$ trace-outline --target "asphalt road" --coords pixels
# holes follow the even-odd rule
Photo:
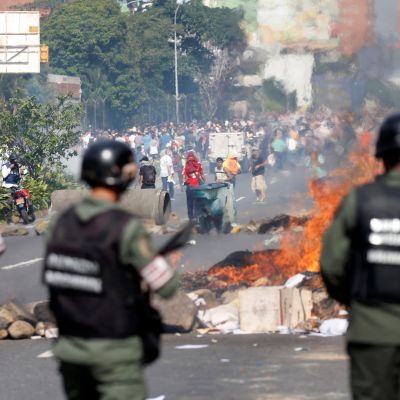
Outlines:
[[[279,399],[296,400],[349,399],[347,384],[347,365],[342,338],[305,337],[277,335],[210,335],[202,337],[191,334],[179,336],[171,335],[165,336],[163,358],[147,370],[151,398],[165,396],[164,400],[179,399],[203,400],[207,399],[236,400],[250,400]],[[52,345],[48,339],[19,341],[0,341],[0,400],[42,399],[57,400],[63,398],[55,360],[51,357],[39,357],[47,354]],[[6,237],[8,250],[0,259],[0,304],[11,298],[23,303],[45,299],[47,295],[45,289],[40,283],[41,261],[43,254],[43,239],[32,232],[26,237]],[[299,168],[288,176],[280,173],[266,179],[274,178],[275,183],[268,183],[268,202],[262,206],[253,204],[253,196],[250,190],[250,175],[239,176],[236,193],[239,223],[246,223],[253,219],[269,218],[280,213],[296,213],[310,206],[310,201],[304,201],[307,187],[304,171]],[[197,235],[193,238],[196,244],[185,249],[177,266],[182,272],[208,268],[234,251],[259,249],[268,235],[239,234],[237,235],[203,236]],[[172,208],[183,219],[186,213],[185,193],[178,191]],[[199,349],[176,349],[177,345],[206,345]],[[160,245],[166,238],[154,236],[156,245]],[[300,197],[295,193],[304,193]]]
[[[44,250],[43,237],[36,236],[32,230],[28,236],[18,237],[6,237],[7,251],[0,259],[0,303],[13,299],[26,303],[46,299],[46,289],[40,284],[41,262]],[[269,218],[281,213],[295,213],[310,206],[304,195],[307,189],[306,178],[303,170],[299,168],[289,175],[279,173],[267,178],[267,183],[272,177],[276,183],[268,185],[268,200],[266,204],[260,205],[253,204],[253,195],[250,190],[250,175],[246,174],[239,176],[236,189],[236,194],[239,223],[247,223],[251,220],[259,220],[265,218]],[[183,250],[181,259],[177,262],[177,267],[182,271],[195,271],[208,268],[225,258],[230,253],[240,250],[252,250],[264,248],[264,240],[271,237],[267,235],[249,234],[240,234],[236,235],[197,235],[193,237],[196,244]],[[174,211],[182,218],[186,218],[186,200],[185,193],[178,190],[172,205]],[[154,241],[159,247],[168,237],[155,236]]]
[[[164,336],[163,357],[147,370],[147,377],[150,389],[149,398],[165,396],[164,400],[207,400],[211,399],[226,400],[309,400],[333,399],[349,400],[347,380],[347,358],[344,353],[343,338],[304,337],[280,335],[211,335],[200,337],[193,334],[178,336],[172,335]],[[31,399],[58,400],[63,398],[60,379],[57,372],[57,365],[53,357],[45,357],[51,348],[50,340],[5,341],[0,344],[0,399],[9,400]],[[207,347],[194,349],[177,349],[176,347],[185,345],[203,345]]]

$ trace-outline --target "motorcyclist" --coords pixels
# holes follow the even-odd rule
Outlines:
[[[12,154],[9,158],[9,162],[2,166],[2,176],[3,178],[2,187],[10,189],[9,209],[8,210],[7,220],[9,223],[11,222],[12,210],[15,192],[18,187],[21,180],[22,175],[22,171],[20,165],[18,164],[18,160],[16,155]]]
[[[2,168],[2,173],[3,181],[2,186],[6,188],[13,188],[18,187],[19,183],[20,182],[22,173],[16,156],[12,154],[9,158],[9,162],[3,165]]]

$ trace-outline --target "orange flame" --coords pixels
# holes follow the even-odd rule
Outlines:
[[[380,170],[380,165],[371,154],[366,154],[364,149],[353,150],[349,155],[349,164],[337,169],[331,173],[326,181],[310,181],[309,186],[309,193],[314,201],[314,206],[311,213],[312,217],[305,225],[304,229],[301,235],[296,235],[290,230],[284,234],[280,247],[281,251],[274,261],[278,265],[292,274],[307,270],[314,272],[318,272],[320,268],[319,261],[322,245],[322,238],[325,231],[332,221],[336,210],[342,200],[349,192],[354,187],[373,180],[375,176]]]
[[[309,181],[309,195],[314,201],[314,206],[311,212],[311,218],[305,223],[302,233],[296,233],[289,229],[283,235],[280,246],[280,250],[275,252],[256,252],[245,266],[241,267],[227,266],[211,268],[208,272],[211,288],[221,288],[244,283],[250,286],[256,286],[263,278],[266,285],[282,285],[287,278],[297,273],[307,271],[320,272],[319,260],[322,246],[322,238],[325,231],[332,221],[336,210],[344,196],[354,187],[373,180],[376,174],[381,171],[381,166],[372,155],[368,153],[362,147],[351,152],[346,165],[331,172],[325,181]]]

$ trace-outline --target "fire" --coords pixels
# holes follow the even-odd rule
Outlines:
[[[310,181],[309,186],[309,195],[314,199],[314,207],[311,213],[311,218],[305,225],[304,230],[300,236],[288,231],[283,237],[280,248],[282,253],[274,260],[276,264],[289,272],[289,275],[308,270],[314,272],[318,272],[320,268],[319,261],[321,251],[323,234],[332,221],[336,210],[344,196],[354,187],[373,180],[374,176],[380,171],[380,165],[371,154],[366,154],[364,149],[352,151],[349,156],[349,160],[348,164],[333,171],[325,181]]]
[[[251,254],[239,261],[242,265],[238,266],[230,265],[217,265],[209,269],[207,275],[210,282],[208,286],[212,289],[219,289],[237,285],[245,284],[249,286],[255,286],[276,285],[280,284],[285,278],[285,272],[280,269],[274,262],[275,255],[276,251],[262,251]]]
[[[346,165],[331,172],[328,178],[323,181],[313,180],[309,182],[309,195],[314,201],[314,206],[310,213],[311,217],[305,224],[302,232],[295,232],[289,228],[283,235],[279,250],[255,252],[242,260],[242,265],[215,265],[207,273],[211,288],[220,288],[243,284],[250,286],[257,286],[260,282],[266,285],[279,285],[284,283],[286,279],[297,273],[306,271],[320,272],[319,260],[321,251],[323,234],[332,221],[336,210],[344,196],[346,196],[352,188],[372,180],[381,169],[380,165],[372,155],[366,152],[364,147],[351,152]]]

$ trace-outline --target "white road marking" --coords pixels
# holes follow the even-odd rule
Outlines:
[[[207,345],[183,345],[181,346],[175,346],[175,349],[199,349],[206,348],[209,346]]]
[[[54,355],[52,351],[50,350],[45,352],[44,352],[38,355],[37,358],[49,358],[54,357]]]
[[[236,199],[236,202],[238,202],[246,198],[247,197],[238,197],[240,198]]]
[[[4,267],[0,267],[0,270],[5,270],[17,268],[26,266],[32,264],[42,261],[43,261],[44,258],[36,258],[34,259],[22,262],[16,264],[8,265]]]

